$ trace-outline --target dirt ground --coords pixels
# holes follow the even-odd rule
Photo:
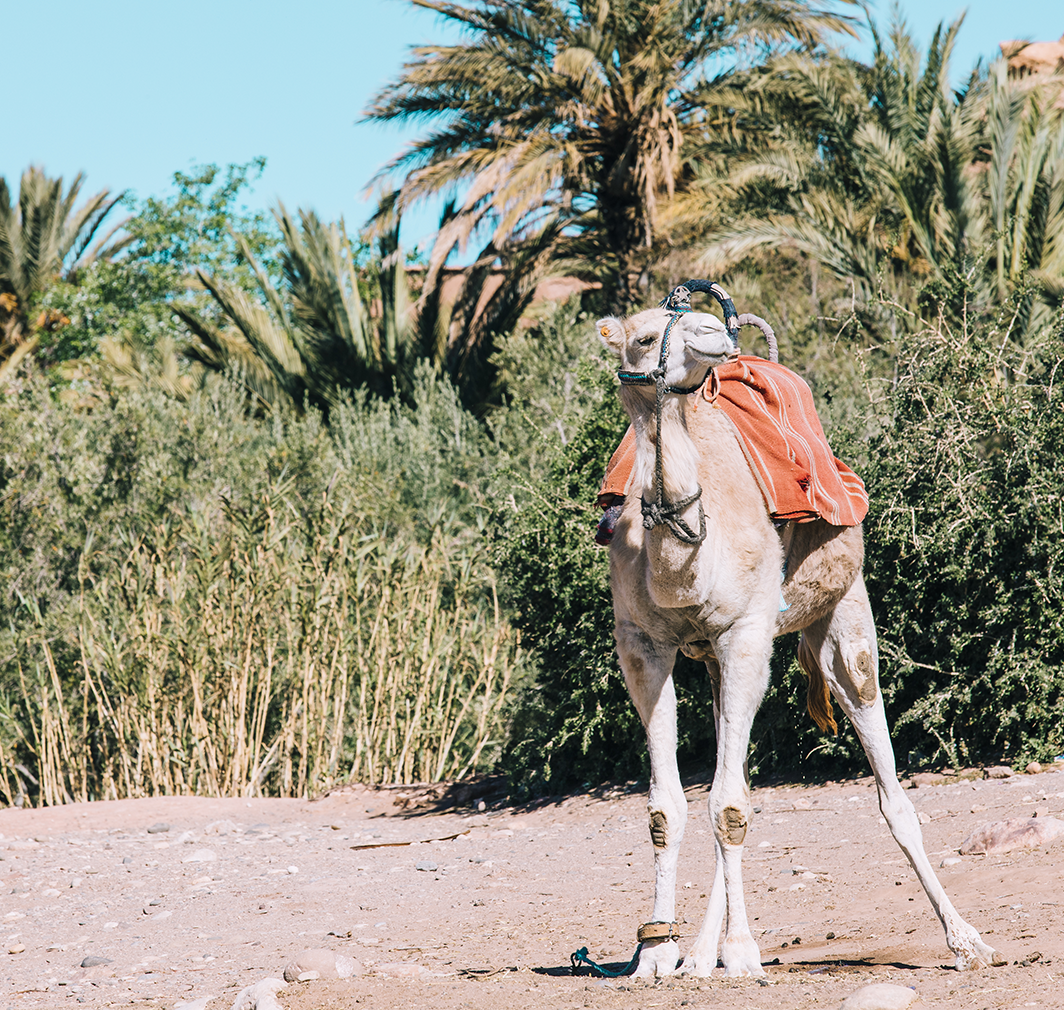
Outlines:
[[[418,1008],[541,1008],[714,1007],[831,1008],[860,986],[881,980],[915,988],[922,1005],[964,1008],[1064,1007],[1063,839],[1046,848],[998,856],[957,858],[957,848],[972,828],[988,820],[1064,811],[1064,773],[1006,779],[928,784],[909,792],[924,822],[926,848],[960,911],[1010,960],[1007,966],[968,973],[955,972],[938,922],[880,816],[871,779],[756,789],[745,860],[747,903],[768,975],[767,983],[674,977],[654,983],[573,976],[568,955],[585,945],[594,959],[619,968],[634,952],[636,927],[651,911],[652,853],[642,792],[577,795],[532,807],[426,813],[403,808],[402,790],[349,789],[315,801],[164,798],[0,812],[0,1009],[87,1006],[173,1007],[206,999],[207,1010],[229,1010],[240,988],[281,972],[302,949],[327,947],[360,960],[365,973],[347,980],[295,982],[279,995],[288,1010]],[[686,952],[700,924],[714,867],[704,783],[687,789],[691,814],[680,862],[678,913]],[[106,962],[81,968],[89,956]]]

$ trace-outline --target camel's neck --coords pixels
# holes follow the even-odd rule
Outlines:
[[[641,538],[648,564],[646,568],[647,588],[657,606],[671,608],[699,605],[706,597],[709,556],[701,543],[689,543],[679,539],[668,525],[659,525],[649,530],[640,528],[635,534]],[[689,498],[699,490],[699,453],[687,430],[681,398],[668,396],[663,406],[661,437],[664,504],[671,504]],[[645,502],[656,502],[658,489],[656,452],[657,438],[654,403],[621,388],[636,433],[636,455],[630,493],[641,495]],[[695,500],[678,515],[692,533],[698,534],[704,518],[701,500]],[[705,515],[711,546],[713,515]]]
[[[663,496],[665,502],[679,501],[696,492],[699,486],[698,470],[699,454],[687,430],[680,398],[668,395],[663,405],[661,429],[661,458],[664,481]],[[648,502],[658,500],[657,461],[657,434],[654,404],[642,396],[628,394],[625,405],[633,422],[636,436],[636,459],[633,470],[632,493],[641,490],[642,497]],[[697,504],[690,507],[697,516]]]

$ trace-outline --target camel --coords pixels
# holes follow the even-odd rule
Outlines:
[[[685,310],[692,290],[709,290],[708,282],[688,281],[659,307],[622,319],[609,316],[596,324],[604,345],[620,360],[620,396],[636,433],[636,458],[628,493],[609,547],[617,651],[629,694],[644,726],[651,764],[648,809],[656,873],[652,919],[639,927],[638,977],[683,973],[708,977],[721,959],[727,977],[764,976],[759,950],[749,930],[740,864],[751,810],[746,762],[752,722],[767,687],[773,637],[801,630],[799,660],[810,679],[810,712],[823,728],[831,722],[829,690],[855,727],[876,779],[881,813],[928,895],[959,970],[1006,963],[954,909],[926,856],[916,811],[899,784],[878,678],[876,634],[862,573],[864,548],[862,526],[832,527],[821,519],[776,529],[730,423],[722,410],[697,408],[697,391],[712,368],[736,356],[737,316],[729,298],[716,284],[712,293],[724,304],[727,327],[711,314]],[[672,673],[678,650],[706,663],[711,678],[717,738],[716,767],[708,803],[715,839],[715,875],[702,928],[681,965],[674,920],[677,860],[688,814],[676,760],[676,698]]]

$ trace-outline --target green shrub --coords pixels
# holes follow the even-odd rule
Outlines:
[[[80,415],[55,401],[42,383],[31,382],[0,406],[0,566],[6,589],[0,604],[0,796],[37,803],[169,793],[305,795],[351,777],[366,781],[436,780],[490,767],[501,745],[510,693],[523,673],[523,651],[498,602],[483,539],[485,487],[492,459],[483,430],[460,409],[453,388],[423,372],[418,379],[418,410],[366,399],[339,405],[327,431],[316,414],[276,411],[265,421],[252,417],[237,386],[224,383],[181,404],[158,393],[129,393]]]

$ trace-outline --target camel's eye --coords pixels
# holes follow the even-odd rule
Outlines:
[[[651,345],[655,342],[657,338],[656,334],[651,333],[639,338],[637,342],[641,347],[646,347]]]

